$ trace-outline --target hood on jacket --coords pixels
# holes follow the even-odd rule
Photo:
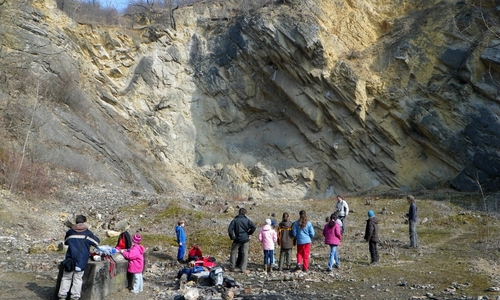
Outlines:
[[[82,232],[88,229],[88,228],[87,224],[83,223],[80,223],[73,225],[72,228],[74,230],[77,232]]]
[[[372,218],[368,218],[367,220],[372,222],[376,224],[378,224],[379,220],[375,217],[370,217]]]
[[[283,221],[279,223],[279,227],[292,227],[293,223],[289,220],[285,221]]]
[[[262,229],[263,230],[265,231],[270,230],[272,229],[271,225],[267,224],[263,226]]]

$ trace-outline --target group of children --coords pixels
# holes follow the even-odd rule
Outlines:
[[[314,228],[311,222],[307,220],[307,213],[303,210],[299,212],[299,219],[292,223],[289,219],[289,213],[283,213],[282,221],[279,224],[276,232],[271,219],[266,219],[266,223],[261,230],[259,234],[259,240],[262,244],[264,252],[264,271],[270,271],[274,257],[275,242],[280,246],[280,253],[278,270],[282,271],[284,266],[291,269],[291,253],[294,246],[297,246],[297,264],[294,271],[300,271],[307,272],[309,268],[309,261],[312,239],[315,235]],[[331,271],[334,267],[339,269],[340,263],[337,248],[342,240],[341,223],[335,212],[328,219],[323,229],[323,235],[325,239],[325,243],[330,247],[330,253],[328,263],[327,271]]]
[[[307,272],[309,268],[309,261],[312,239],[315,234],[313,225],[307,218],[307,213],[303,210],[299,212],[299,219],[293,223],[289,219],[289,214],[285,212],[282,216],[282,220],[278,225],[272,213],[265,221],[265,224],[259,233],[259,241],[262,245],[264,257],[264,272],[270,272],[275,262],[274,253],[276,243],[280,248],[278,270],[281,271],[285,268],[291,269],[291,259],[293,246],[297,246],[297,263],[294,271],[300,270]],[[133,283],[131,292],[136,293],[143,291],[143,282],[142,273],[144,269],[144,255],[145,249],[141,244],[142,237],[138,234],[135,234],[132,239],[133,243],[131,249],[118,249],[129,262],[128,267],[128,272],[133,274]],[[330,247],[330,251],[327,268],[327,271],[332,271],[333,268],[340,268],[340,262],[338,250],[342,240],[342,224],[341,217],[335,212],[327,219],[322,232],[324,237],[324,243]],[[378,262],[378,255],[377,251],[378,235],[377,220],[374,215],[374,211],[369,210],[368,217],[365,233],[365,239],[369,244],[372,264]],[[183,262],[186,249],[186,235],[184,230],[185,220],[180,220],[175,228],[177,244],[178,244],[177,261]]]

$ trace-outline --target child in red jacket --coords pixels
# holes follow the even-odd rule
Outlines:
[[[144,268],[144,256],[145,248],[141,244],[142,238],[140,234],[135,234],[132,239],[133,244],[131,248],[127,250],[120,250],[125,259],[129,260],[128,267],[128,272],[133,274],[133,289],[130,291],[133,293],[138,293],[143,291],[143,275],[142,275]]]

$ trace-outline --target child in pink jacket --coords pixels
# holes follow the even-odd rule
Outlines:
[[[332,267],[339,268],[340,266],[340,261],[338,255],[337,247],[339,246],[342,239],[341,228],[337,221],[336,223],[337,216],[336,214],[332,214],[328,223],[326,223],[323,230],[323,234],[325,238],[325,244],[329,245],[331,249],[329,258],[328,267],[327,271],[332,271]]]
[[[135,234],[132,239],[133,244],[131,248],[127,250],[120,250],[125,259],[129,260],[128,267],[128,272],[133,274],[133,289],[130,291],[133,293],[138,293],[143,291],[143,277],[142,273],[144,269],[144,256],[145,248],[141,244],[142,238],[140,234]]]
[[[277,234],[275,230],[271,226],[272,221],[270,219],[266,219],[266,223],[261,230],[259,234],[259,240],[262,244],[263,249],[264,253],[264,272],[271,271],[273,261],[275,244],[277,241]]]

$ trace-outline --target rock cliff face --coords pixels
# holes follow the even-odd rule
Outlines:
[[[0,5],[0,95],[2,120],[0,136],[19,150],[26,139],[30,158],[88,174],[96,179],[119,183],[126,182],[159,191],[180,188],[214,191],[240,196],[289,198],[330,197],[337,193],[363,192],[380,186],[413,190],[451,186],[462,191],[498,190],[500,186],[499,123],[500,78],[500,15],[496,1],[441,1],[331,0],[272,1],[260,9],[238,17],[231,1],[203,3],[174,10],[175,29],[150,26],[139,29],[110,28],[74,23],[57,10],[53,0],[3,1]]]

